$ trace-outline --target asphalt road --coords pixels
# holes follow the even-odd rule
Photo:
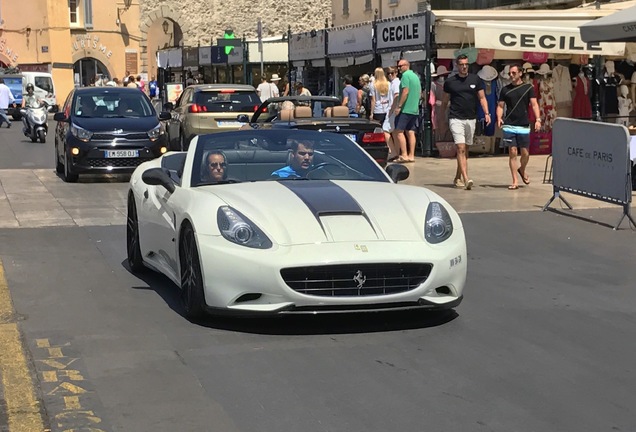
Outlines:
[[[283,319],[211,319],[199,326],[184,319],[174,284],[153,272],[137,278],[125,266],[125,227],[121,225],[0,229],[0,255],[48,424],[52,431],[78,430],[109,431],[406,431],[636,431],[635,317],[636,291],[636,232],[626,229],[617,232],[593,221],[615,222],[617,209],[580,211],[582,219],[535,211],[462,214],[469,247],[469,272],[464,302],[453,312],[440,314],[380,314],[339,317],[287,317]],[[0,145],[9,147],[12,168],[24,167],[27,156],[52,169],[52,141],[29,154],[26,143],[5,143],[13,130],[0,130]],[[0,430],[6,429],[6,409],[0,388]],[[79,186],[98,194],[111,185],[87,183]]]
[[[22,130],[22,121],[13,121],[11,128],[7,128],[6,122],[0,126],[0,169],[34,168],[43,168],[54,167],[54,130],[56,123],[51,119],[53,115],[49,115],[49,132],[46,143],[32,143],[30,139],[23,135]]]

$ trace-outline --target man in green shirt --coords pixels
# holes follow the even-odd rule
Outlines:
[[[410,69],[410,64],[406,59],[401,59],[398,63],[398,67],[402,74],[400,82],[400,93],[398,103],[395,112],[397,116],[395,121],[401,156],[395,161],[400,162],[414,162],[415,158],[416,134],[419,118],[419,105],[421,90],[420,78]]]

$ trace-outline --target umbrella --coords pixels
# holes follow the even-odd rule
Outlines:
[[[634,6],[597,19],[584,24],[580,26],[581,38],[584,42],[636,42],[636,6]]]

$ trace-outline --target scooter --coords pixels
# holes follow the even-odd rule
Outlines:
[[[40,143],[45,143],[48,131],[47,116],[47,108],[43,105],[37,108],[31,108],[21,109],[20,112],[24,117],[26,126],[23,128],[23,132],[26,137],[30,138],[32,142],[36,143],[39,139]]]

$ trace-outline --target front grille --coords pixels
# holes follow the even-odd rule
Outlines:
[[[346,296],[371,296],[386,295],[404,292],[414,289],[424,282],[428,277],[432,269],[432,264],[424,263],[379,263],[377,264],[349,264],[291,268],[282,269],[281,274],[287,285],[297,292],[308,295],[325,297]]]
[[[119,134],[96,133],[92,135],[92,140],[104,140],[111,141],[115,139],[122,140],[148,140],[149,138],[147,133],[141,133]]]
[[[150,158],[113,158],[105,159],[91,158],[86,159],[86,164],[92,167],[99,168],[111,166],[112,167],[136,167],[142,163],[152,159]]]

